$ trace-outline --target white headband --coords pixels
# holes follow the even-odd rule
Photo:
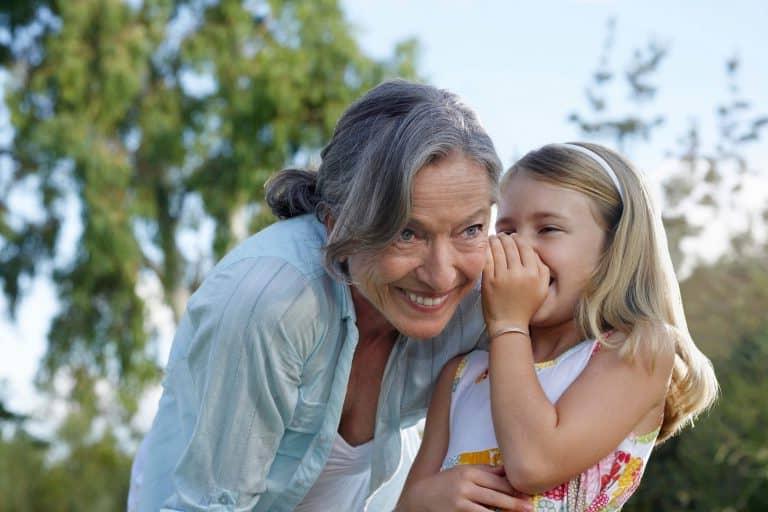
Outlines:
[[[610,178],[614,184],[622,200],[624,200],[624,196],[623,189],[614,170],[611,167],[599,154],[585,147],[579,145],[567,143],[558,143],[554,146],[560,146],[575,150],[589,157],[600,165],[601,167]]]

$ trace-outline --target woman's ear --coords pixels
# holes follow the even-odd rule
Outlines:
[[[331,217],[331,215],[330,214],[325,216],[323,223],[325,225],[327,234],[330,234],[333,229],[335,225],[335,219]]]

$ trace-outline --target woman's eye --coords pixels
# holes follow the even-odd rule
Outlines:
[[[407,228],[403,230],[402,230],[400,234],[400,240],[403,241],[408,242],[414,240],[416,236],[416,234],[414,230]]]
[[[465,234],[469,237],[475,237],[481,234],[483,229],[483,225],[481,224],[477,224],[469,227],[465,230]]]

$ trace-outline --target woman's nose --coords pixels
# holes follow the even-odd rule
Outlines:
[[[434,291],[438,293],[450,291],[456,286],[458,273],[455,249],[448,243],[433,243],[428,247],[421,264],[417,271],[417,277]]]

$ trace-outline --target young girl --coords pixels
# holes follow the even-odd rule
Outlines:
[[[491,237],[482,288],[490,351],[473,352],[446,365],[429,409],[422,445],[400,500],[400,509],[438,510],[428,500],[444,499],[440,507],[471,510],[510,508],[543,511],[618,511],[635,491],[654,445],[670,437],[713,402],[718,386],[709,360],[698,350],[689,335],[659,213],[655,211],[641,176],[621,156],[599,145],[581,144],[551,144],[526,155],[510,169],[502,182],[496,236]],[[470,465],[498,466],[497,471],[479,471],[483,466]],[[530,496],[526,507],[518,499]]]

